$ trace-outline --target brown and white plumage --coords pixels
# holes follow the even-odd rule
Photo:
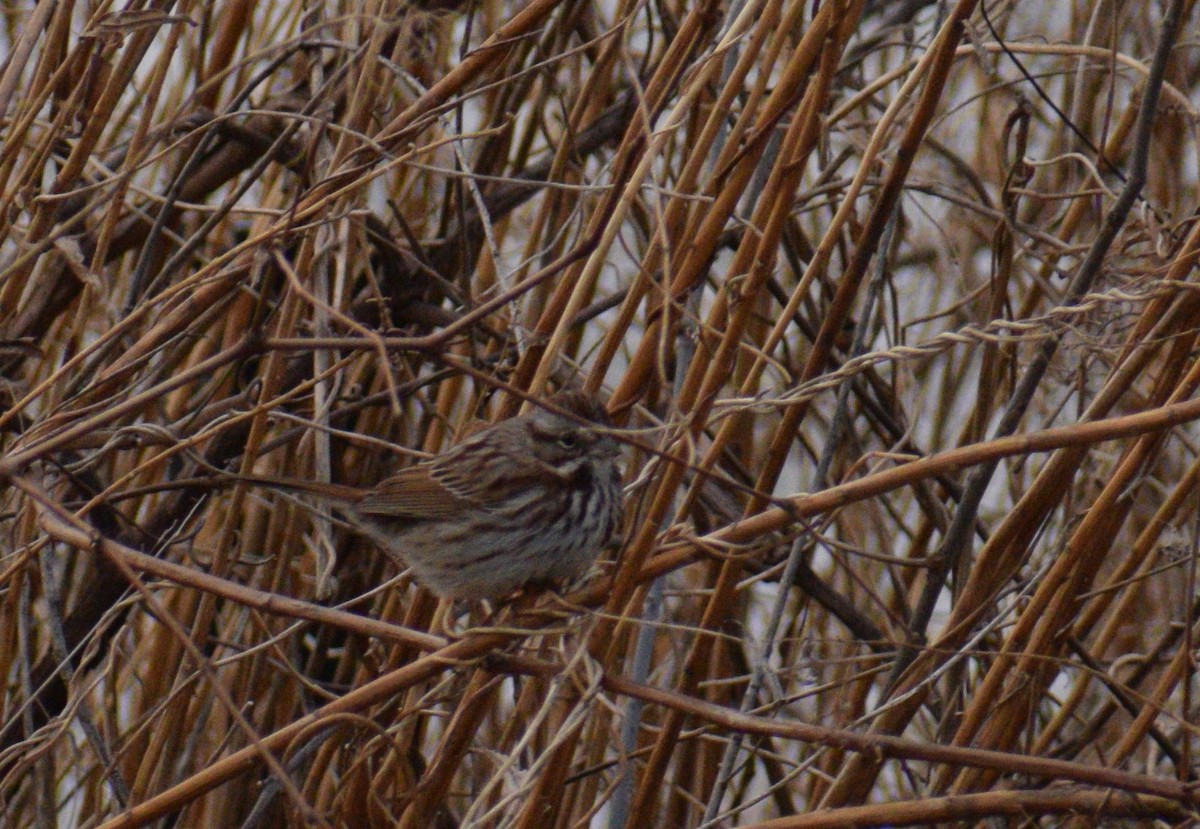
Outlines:
[[[493,425],[435,457],[399,472],[365,493],[342,501],[342,510],[385,551],[410,566],[416,579],[439,596],[457,599],[496,598],[532,582],[561,581],[583,575],[617,530],[622,512],[619,460],[620,446],[605,429],[611,425],[606,412],[594,398],[580,392],[566,392],[548,401],[565,415],[544,408]]]

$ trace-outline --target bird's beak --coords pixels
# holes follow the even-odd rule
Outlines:
[[[611,437],[604,436],[601,441],[601,446],[606,456],[616,459],[621,457],[623,453],[623,445]]]

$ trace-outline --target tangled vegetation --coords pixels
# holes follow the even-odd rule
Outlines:
[[[1200,79],[1193,2],[1059,4],[838,0],[566,0],[295,3],[36,0],[0,10],[0,816],[10,826],[793,827],[962,824],[1180,824],[1195,818],[1200,453],[1197,109]],[[490,603],[439,601],[365,538],[311,500],[271,484],[294,479],[363,488],[567,387],[597,393],[621,430],[626,508],[620,538],[584,579]]]

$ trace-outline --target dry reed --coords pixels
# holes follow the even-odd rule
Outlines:
[[[1197,254],[1197,62],[1193,2],[1046,4],[756,0],[718,2],[128,3],[40,1],[6,6],[0,19],[0,474],[6,485],[0,521],[0,821],[9,826],[796,827],[1018,822],[1090,825],[1181,822],[1196,816],[1197,489],[1200,473]],[[361,538],[303,500],[229,479],[231,473],[364,484],[570,383],[600,391],[626,432],[627,513],[622,541],[584,582],[490,607],[441,606]]]

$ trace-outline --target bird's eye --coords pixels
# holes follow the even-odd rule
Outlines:
[[[567,450],[575,450],[579,445],[579,439],[576,433],[566,433],[560,436],[557,441],[560,447]]]

